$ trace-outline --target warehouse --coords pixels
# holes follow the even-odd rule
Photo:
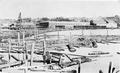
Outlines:
[[[99,26],[97,25],[90,25],[90,22],[73,22],[59,21],[60,22],[56,21],[58,22],[54,21],[50,21],[48,22],[40,22],[36,24],[37,28],[47,28],[45,29],[49,28],[53,29],[57,30],[56,29],[60,30],[71,29],[69,30],[76,29],[105,29],[106,27],[106,25]]]
[[[115,24],[111,23],[106,23],[94,22],[96,23],[92,22],[94,23],[88,22],[77,22],[63,21],[50,21],[48,22],[40,22],[36,24],[37,28],[41,29],[39,28],[43,29],[47,29],[50,28],[48,29],[61,30],[67,30],[80,29],[100,29],[113,28],[117,28],[117,25],[114,23]]]
[[[45,29],[49,28],[49,22],[39,22],[39,20],[36,24],[36,27],[39,29]]]

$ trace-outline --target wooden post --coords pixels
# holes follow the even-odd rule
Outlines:
[[[69,42],[70,44],[71,42],[71,33],[70,31]]]
[[[18,30],[18,43],[20,43],[20,32]]]
[[[84,35],[83,28],[82,30],[82,37]]]
[[[25,32],[23,32],[23,43],[22,43],[24,45],[25,44]],[[25,60],[25,56],[24,56],[24,53],[23,53],[23,60]],[[25,48],[23,48],[24,50]],[[23,51],[23,52],[25,52]],[[25,47],[25,46],[24,47]]]
[[[33,56],[35,43],[32,44],[31,53],[31,57],[30,66],[32,66],[33,62]]]
[[[26,54],[28,54],[26,45],[26,41],[25,44],[25,63],[27,67],[28,59],[28,55]]]
[[[26,68],[25,69],[25,73],[27,73],[28,69],[27,67],[28,65],[28,53],[27,49],[26,45],[27,46],[25,41],[25,62]]]
[[[44,65],[46,61],[45,62],[46,50],[46,35],[44,33],[44,37],[43,46],[43,55]]]
[[[78,73],[80,73],[81,69],[81,59],[78,64]]]
[[[112,62],[110,62],[109,65],[108,73],[111,73],[112,66]]]
[[[80,63],[78,65],[78,73],[80,73],[81,70]]]
[[[43,45],[44,52],[44,56],[46,52],[46,35],[44,33],[44,47]]]
[[[107,44],[108,46],[108,30],[106,28],[107,32],[106,38]]]
[[[60,36],[59,38],[60,34],[59,36],[59,30],[58,33],[58,42],[59,40]]]
[[[11,39],[9,39],[9,47],[8,52],[9,64],[10,64],[11,56],[10,51],[11,53]],[[9,66],[10,69],[10,65]]]
[[[23,32],[23,43],[25,40],[25,32]]]
[[[18,31],[18,48],[20,44],[20,31]],[[20,61],[20,57],[18,52],[18,58]],[[19,47],[18,50],[19,52]]]

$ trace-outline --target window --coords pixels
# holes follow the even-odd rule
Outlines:
[[[56,25],[55,28],[58,29],[65,29],[65,26],[63,25]]]

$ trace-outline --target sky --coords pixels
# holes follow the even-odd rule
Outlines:
[[[44,17],[61,17],[59,16],[68,17],[92,17],[105,16],[109,16],[120,15],[120,1],[118,0],[0,0],[0,19],[8,18],[17,19],[19,12],[23,13],[22,14],[22,17],[29,17],[33,18]]]

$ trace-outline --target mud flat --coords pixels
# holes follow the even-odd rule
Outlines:
[[[120,55],[116,53],[119,52],[120,52],[120,44],[114,44],[108,43],[110,44],[98,44],[98,48],[79,48],[75,49],[78,50],[72,54],[75,54],[88,55],[89,52],[98,51],[110,52],[110,54],[108,55],[102,55],[99,57],[94,58],[95,60],[91,62],[88,62],[81,64],[81,73],[99,73],[99,70],[101,70],[105,73],[108,73],[109,63],[112,62],[112,67],[115,67],[115,71],[116,71],[120,70]],[[20,71],[18,70],[7,72],[8,70],[6,69],[5,73],[16,73],[16,72],[20,73],[24,73],[24,71],[20,70]],[[42,64],[37,63],[33,63],[33,66],[40,65]],[[43,57],[41,56],[34,55],[34,57],[38,57],[40,59]],[[6,53],[4,54],[3,54],[6,58],[7,59],[8,54]],[[67,50],[66,49],[64,53],[69,53],[67,54],[71,53]],[[18,55],[18,54],[11,54],[17,57]],[[22,57],[22,53],[21,55],[19,55],[19,57]],[[29,72],[28,70],[28,73],[35,73],[33,72]],[[15,61],[13,60],[11,59],[11,61]],[[42,73],[46,73],[48,72],[44,72]],[[55,73],[57,73],[56,71]]]

